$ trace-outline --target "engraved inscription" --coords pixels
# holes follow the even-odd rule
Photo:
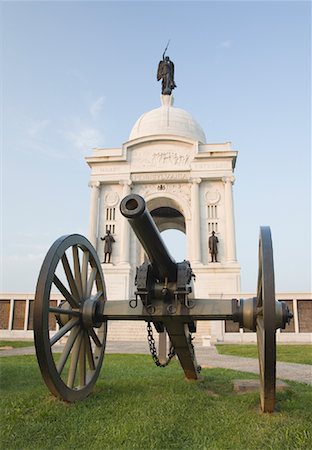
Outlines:
[[[192,169],[197,170],[204,170],[223,169],[227,169],[231,168],[231,163],[230,161],[216,162],[210,161],[212,162],[201,163],[203,162],[196,162],[192,163]]]
[[[184,180],[188,180],[189,175],[188,173],[174,172],[172,173],[155,173],[137,174],[133,174],[132,177],[132,181],[138,181],[136,182],[143,181],[169,181]]]
[[[149,155],[147,158],[146,151],[140,150],[134,150],[132,153],[132,164],[135,166],[140,166],[141,169],[144,168],[156,167],[163,168],[163,166],[169,166],[173,169],[176,167],[185,167],[189,168],[191,156],[189,151],[181,150],[167,150],[167,148],[165,152],[163,148],[161,150],[159,149],[155,150],[151,149],[149,151]]]
[[[186,165],[189,162],[190,156],[186,154],[181,154],[174,152],[157,152],[152,154],[152,163],[161,164]]]
[[[111,172],[118,172],[123,171],[121,172],[126,172],[128,171],[126,167],[124,166],[118,165],[120,166],[110,166],[104,165],[106,166],[98,167],[94,166],[93,171],[93,173],[103,174]],[[125,170],[122,170],[123,169]]]

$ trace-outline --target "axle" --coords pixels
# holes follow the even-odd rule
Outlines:
[[[140,302],[133,304],[134,300],[130,302],[128,301],[109,301],[105,303],[104,310],[101,316],[101,320],[142,320],[156,322],[177,321],[185,323],[190,323],[199,320],[233,320],[233,316],[237,315],[238,307],[238,300],[196,299],[189,308],[177,301],[176,305],[167,304],[161,300],[155,301],[151,307],[146,307]]]
[[[165,303],[161,300],[154,301],[152,307],[146,307],[140,302],[133,303],[128,301],[118,301],[106,302],[103,311],[98,319],[101,321],[112,320],[142,320],[162,323],[175,321],[189,324],[195,321],[232,320],[239,323],[239,327],[255,331],[256,318],[261,315],[261,311],[257,311],[255,306],[256,298],[241,299],[240,302],[236,299],[194,299],[188,308],[179,302],[174,305]],[[276,318],[275,329],[279,328],[284,329],[287,323],[289,323],[292,316],[284,302],[275,301],[275,312]]]

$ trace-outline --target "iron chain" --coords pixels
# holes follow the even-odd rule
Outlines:
[[[169,364],[171,360],[175,355],[175,350],[173,346],[171,346],[165,363],[161,363],[157,354],[156,346],[152,328],[151,323],[152,322],[148,322],[147,325],[147,335],[150,352],[152,356],[153,360],[158,367],[165,367]]]

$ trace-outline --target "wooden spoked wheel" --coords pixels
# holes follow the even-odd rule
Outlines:
[[[273,412],[275,405],[276,373],[276,321],[274,271],[271,232],[269,227],[260,227],[259,252],[259,266],[257,296],[257,315],[256,324],[258,353],[260,373],[260,394],[261,408],[263,412]]]
[[[107,326],[102,320],[102,314],[106,297],[105,285],[101,265],[95,250],[88,240],[81,235],[75,234],[62,237],[53,244],[46,256],[39,275],[36,291],[34,309],[34,328],[36,352],[38,361],[42,375],[47,386],[54,395],[66,401],[71,402],[82,399],[89,395],[98,377],[103,360],[106,341]],[[56,301],[53,297],[54,292],[62,295],[62,301]]]

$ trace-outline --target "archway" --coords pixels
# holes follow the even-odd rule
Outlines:
[[[172,256],[176,261],[176,262],[180,262],[187,258],[186,255],[186,234],[181,231],[173,229],[167,229],[169,230],[164,230],[161,234],[164,241],[169,251]]]
[[[171,206],[161,206],[152,210],[151,214],[155,222],[161,233],[163,239],[171,255],[178,262],[183,261],[186,257],[186,235],[185,233],[186,229],[184,216],[179,210]],[[172,200],[168,202],[167,198],[166,204],[172,204]]]

